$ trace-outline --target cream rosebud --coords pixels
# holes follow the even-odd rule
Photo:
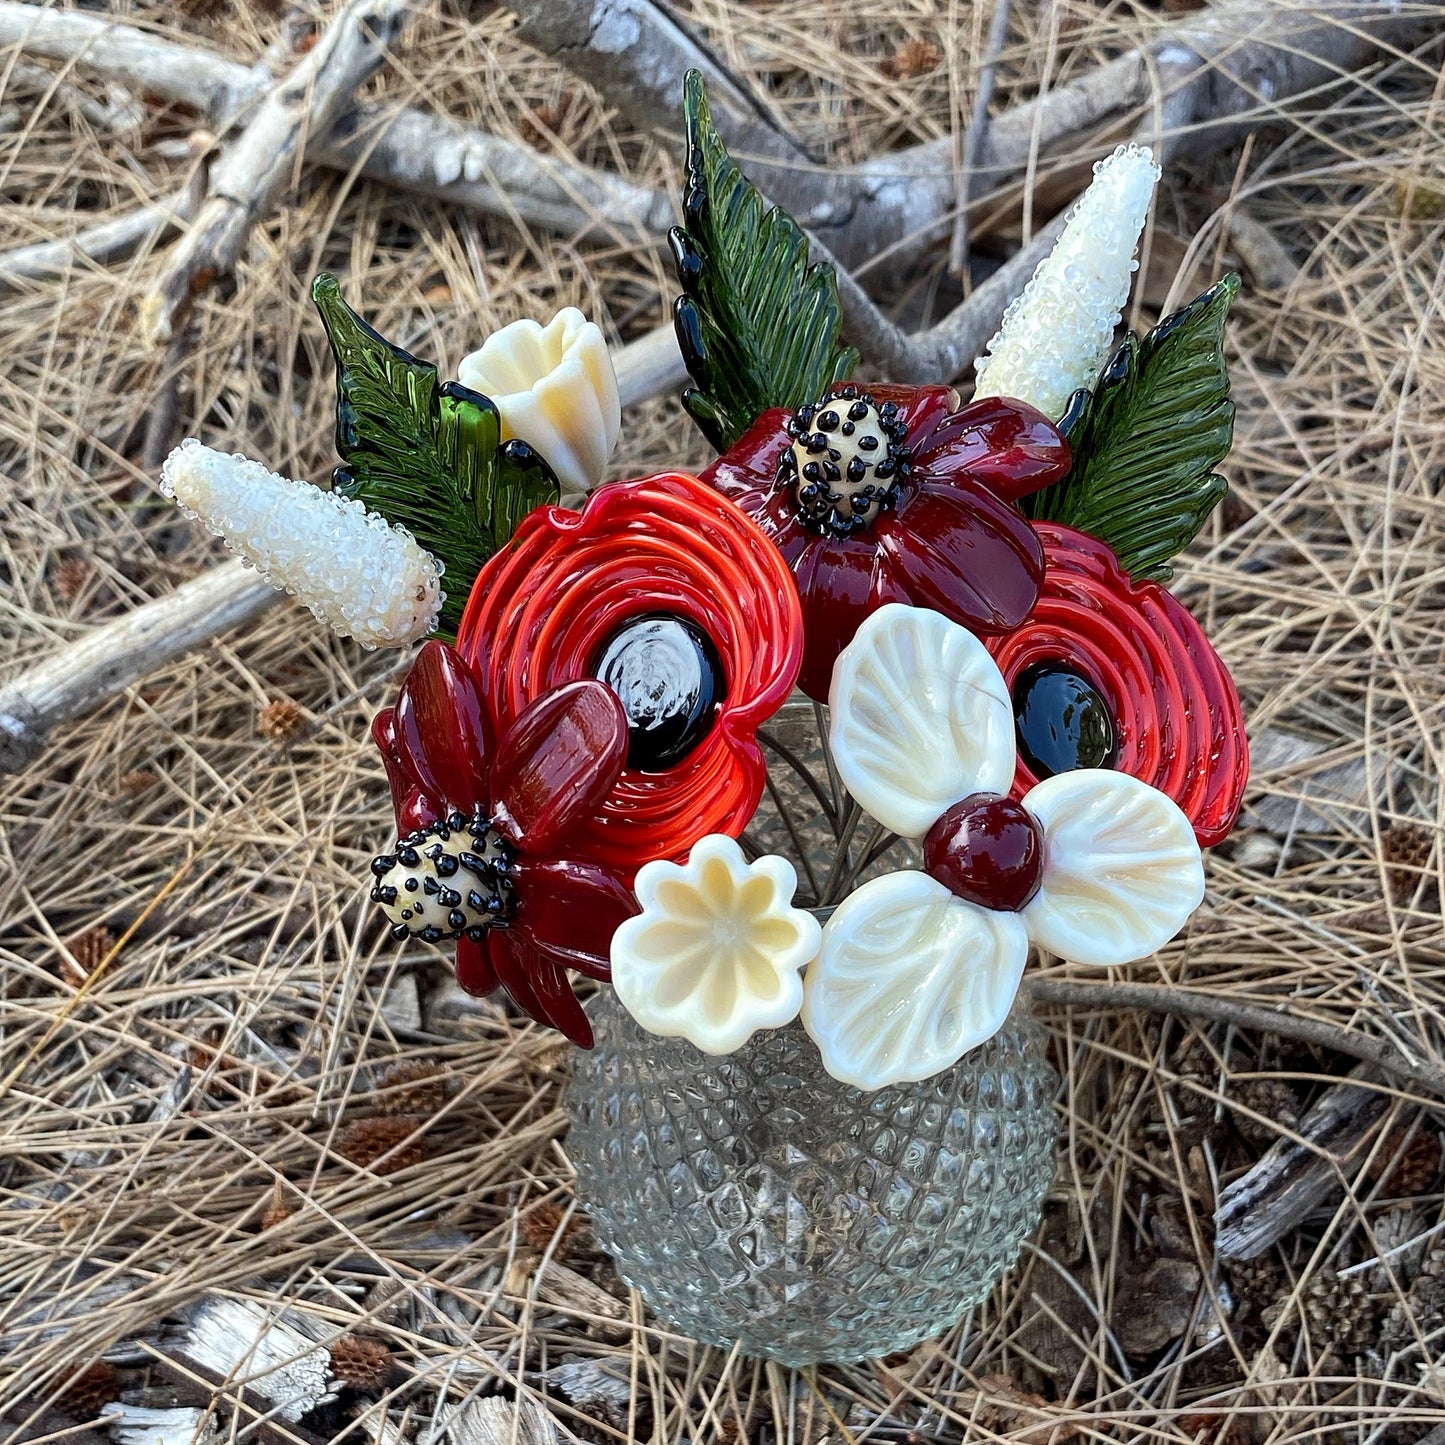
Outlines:
[[[1010,304],[985,356],[974,362],[978,378],[975,397],[1004,396],[1028,402],[1055,420],[1063,416],[1070,396],[1080,387],[1091,387],[1108,355],[1137,264],[1133,258],[1160,172],[1150,150],[1131,143],[1095,165],[1095,177],[1068,220],[1050,255],[1041,262],[1021,295]]]
[[[206,447],[192,437],[175,449],[164,463],[160,488],[190,516],[206,525],[266,580],[302,600],[319,620],[368,647],[407,645],[434,630],[445,594],[440,590],[441,565],[405,531],[366,509],[362,503],[274,473],[239,454],[228,455]]]
[[[536,449],[550,464],[564,491],[587,491],[598,483],[618,438],[621,424],[620,400],[613,365],[601,330],[574,307],[562,309],[545,327],[530,319],[518,320],[490,336],[479,350],[463,358],[458,378],[464,386],[489,396],[500,412],[503,439],[520,438]]]

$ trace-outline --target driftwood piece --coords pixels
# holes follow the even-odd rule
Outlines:
[[[168,342],[189,312],[197,293],[233,269],[252,226],[268,214],[277,198],[294,178],[308,134],[325,136],[349,104],[354,91],[379,69],[408,18],[408,0],[352,0],[325,29],[317,43],[283,80],[271,87],[246,126],[212,168],[208,195],[181,244],[175,248],[157,284],[141,305],[141,328],[152,343]]]
[[[313,1409],[336,1398],[328,1351],[257,1301],[211,1295],[197,1308],[175,1353],[205,1377],[230,1385],[241,1385],[265,1402],[275,1417],[294,1424]]]
[[[185,223],[196,208],[194,198],[184,193],[87,228],[70,238],[20,247],[0,255],[0,286],[13,286],[27,280],[41,280],[69,272],[80,260],[102,265],[129,255],[149,239],[161,237],[174,227]]]
[[[0,774],[20,771],[39,754],[52,728],[85,715],[116,694],[222,632],[257,619],[285,597],[240,562],[230,562],[182,585],[169,595],[136,608],[119,619],[97,627],[81,640],[67,644],[0,688]],[[634,404],[681,385],[686,375],[671,327],[665,327],[619,350],[615,361],[622,404]]]
[[[1249,1259],[1260,1255],[1300,1223],[1309,1212],[1332,1195],[1343,1192],[1342,1167],[1359,1152],[1388,1106],[1388,1096],[1379,1090],[1343,1082],[1330,1088],[1306,1113],[1297,1127],[1298,1138],[1281,1137],[1247,1173],[1224,1187],[1215,1213],[1216,1253],[1220,1259]],[[1351,1073],[1353,1078],[1372,1078],[1374,1071],[1362,1066]]]
[[[1185,1018],[1218,1022],[1261,1033],[1270,1033],[1339,1052],[1378,1069],[1383,1075],[1445,1098],[1445,1068],[1425,1060],[1411,1060],[1395,1045],[1361,1029],[1343,1027],[1288,1011],[1283,1005],[1273,1007],[1246,1002],[1221,993],[1172,985],[1101,982],[1044,974],[1025,977],[1022,988],[1037,1003],[1097,1009],[1121,1008],[1142,1010]]]
[[[444,1406],[438,1412],[438,1421],[450,1445],[556,1445],[560,1437],[554,1421],[542,1405],[530,1394],[523,1394],[514,1400],[499,1395],[468,1402],[448,1412]]]
[[[1157,97],[1167,111],[1167,129],[1181,133],[1170,143],[1194,152],[1216,149],[1245,126],[1273,114],[1292,97],[1310,91],[1317,102],[1384,44],[1396,44],[1445,18],[1439,5],[1401,6],[1394,0],[1326,1],[1307,7],[1281,7],[1276,0],[1231,0],[1158,27],[1151,41],[1036,99],[993,118],[976,169],[980,195],[1020,175],[1035,148],[1044,153],[1067,142],[1073,150],[1095,128],[1141,119]],[[947,234],[957,202],[954,139],[947,136],[852,167],[801,166],[791,145],[749,120],[749,109],[726,101],[714,105],[722,134],[764,191],[786,198],[791,211],[846,267],[919,253]],[[660,5],[644,0],[510,0],[526,37],[574,71],[636,125],[678,134],[678,80],[689,64],[697,63],[697,43]],[[718,64],[709,58],[702,67],[719,95]]]
[[[660,241],[673,219],[672,202],[664,192],[633,184],[614,174],[541,155],[521,144],[418,108],[366,103],[344,110],[327,135],[308,134],[305,159],[324,168],[348,172],[359,165],[362,176],[473,211],[519,220],[571,235],[608,234],[630,240]],[[56,10],[14,0],[0,0],[0,46],[15,45],[33,55],[84,66],[88,71],[124,81],[147,94],[193,108],[220,132],[248,113],[272,82],[267,66],[250,66],[85,12]],[[0,283],[11,267],[0,257]]]
[[[109,1425],[117,1445],[211,1445],[220,1438],[220,1423],[213,1411],[183,1406],[156,1408],[118,1402],[103,1407],[102,1416]]]

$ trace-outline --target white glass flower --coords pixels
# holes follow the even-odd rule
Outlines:
[[[830,697],[830,739],[839,775],[850,791],[886,828],[922,841],[924,871],[905,870],[865,883],[838,908],[823,930],[822,948],[806,974],[803,1021],[833,1076],[866,1089],[930,1076],[1000,1029],[1015,997],[1030,943],[1073,962],[1109,967],[1145,957],[1173,937],[1204,897],[1201,851],[1188,818],[1169,797],[1139,779],[1106,769],[1082,769],[1045,778],[1017,802],[1005,796],[1017,764],[1007,685],[983,645],[969,632],[931,611],[889,603],[869,617],[837,660]]]
[[[169,455],[163,468],[160,488],[188,514],[208,527],[267,581],[298,597],[318,619],[369,647],[407,645],[434,630],[445,595],[440,586],[442,565],[402,528],[393,526],[358,501],[280,476],[241,455],[220,453],[189,437]]]
[[[462,385],[489,396],[500,412],[503,439],[520,438],[536,449],[548,462],[564,490],[585,491],[596,485],[616,444],[621,426],[620,399],[613,365],[601,330],[574,307],[563,308],[545,327],[530,319],[517,320],[489,337],[480,349],[461,360],[458,377]]]
[[[1022,293],[1009,306],[985,356],[975,362],[977,377],[975,397],[1004,396],[1028,402],[1055,420],[1062,418],[1071,395],[1080,387],[1091,387],[1109,351],[1137,265],[1134,256],[1160,172],[1148,147],[1122,145],[1094,167],[1095,177],[1070,216],[1051,253],[1039,265]]]
[[[660,1036],[683,1036],[706,1054],[726,1054],[738,1049],[757,1029],[782,1027],[798,1015],[804,995],[799,972],[818,954],[821,927],[812,915],[792,906],[797,876],[787,860],[769,855],[749,864],[735,839],[713,833],[693,846],[686,866],[654,860],[637,873],[635,890],[642,912],[618,926],[611,944],[612,984],[621,1002],[646,1029]]]

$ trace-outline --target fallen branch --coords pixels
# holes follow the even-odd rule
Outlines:
[[[890,381],[917,384],[950,381],[960,376],[983,351],[1013,296],[1019,293],[1039,262],[1047,256],[1067,220],[1067,210],[1059,214],[943,320],[927,331],[910,335],[887,319],[847,269],[836,264],[846,339],[858,347],[873,368]],[[814,241],[814,259],[830,259],[821,245]]]
[[[269,90],[245,128],[211,169],[209,193],[184,239],[169,258],[162,275],[141,306],[141,327],[152,344],[168,342],[189,312],[197,293],[232,271],[253,225],[269,213],[274,202],[293,179],[308,133],[325,136],[350,102],[353,92],[379,69],[408,17],[408,0],[351,0],[295,68]]]
[[[629,241],[661,241],[674,218],[668,195],[603,171],[543,156],[523,145],[417,108],[364,103],[342,113],[327,136],[308,135],[306,161],[345,174],[358,167],[363,176],[472,211],[538,225],[572,236],[604,235]],[[246,65],[84,12],[56,10],[14,0],[0,0],[0,46],[16,45],[31,54],[82,66],[100,75],[122,80],[137,90],[197,110],[220,132],[252,108],[271,82],[267,67]]]
[[[284,599],[284,594],[258,578],[254,570],[236,561],[220,565],[162,597],[98,627],[78,642],[68,643],[0,688],[0,774],[20,771],[39,755],[52,728],[87,714],[117,694],[224,631],[255,621]],[[615,356],[619,390],[624,407],[679,387],[686,376],[670,325],[626,346]]]
[[[795,168],[808,168],[817,159],[740,79],[733,75],[691,31],[663,5],[650,0],[518,0],[508,5],[520,18],[519,36],[595,87],[638,128],[672,137],[682,133],[679,106],[685,74],[694,68],[703,74],[714,119],[720,119],[732,153],[746,164],[750,159],[778,161]]]
[[[1039,1003],[1098,1009],[1133,1009],[1232,1024],[1241,1029],[1277,1035],[1344,1054],[1375,1066],[1389,1076],[1445,1099],[1445,1067],[1404,1057],[1396,1047],[1362,1032],[1268,1006],[1245,1003],[1225,995],[1166,985],[1099,982],[1044,976],[1027,978],[1025,985],[1031,997]]]
[[[1324,0],[1310,7],[1281,6],[1277,0],[1232,0],[1159,27],[1152,40],[1055,90],[992,118],[975,175],[995,190],[1020,174],[1030,158],[1066,142],[1078,153],[1099,126],[1147,123],[1149,110],[1167,104],[1178,147],[1216,149],[1240,130],[1278,113],[1289,99],[1342,84],[1379,46],[1401,43],[1424,25],[1439,25],[1444,13],[1435,0],[1409,7],[1394,0]],[[954,141],[948,136],[849,168],[802,165],[792,148],[727,105],[716,106],[723,136],[764,192],[786,198],[791,213],[848,268],[918,254],[943,236],[957,205]],[[522,33],[588,83],[634,124],[670,136],[680,129],[676,111],[680,75],[696,58],[699,45],[651,0],[509,0],[523,22]],[[725,81],[734,92],[741,89],[710,56],[703,67],[713,92]]]
[[[185,192],[81,231],[71,238],[20,247],[0,255],[0,286],[14,286],[28,280],[40,280],[69,272],[78,261],[89,261],[98,266],[127,256],[152,239],[159,239],[172,228],[184,224],[196,210],[195,196]]]
[[[971,191],[975,176],[982,162],[990,124],[990,107],[995,86],[998,60],[1006,40],[1011,12],[1010,0],[994,0],[994,7],[973,105],[965,132],[956,189],[955,216],[949,263],[951,273],[960,277],[966,269],[969,247],[969,215]]]
[[[1341,1082],[1327,1090],[1299,1121],[1294,1137],[1280,1137],[1245,1174],[1229,1183],[1221,1193],[1215,1215],[1215,1250],[1220,1259],[1255,1259],[1280,1240],[1320,1203],[1343,1191],[1342,1167],[1359,1152],[1388,1106],[1388,1096],[1378,1090]],[[1368,1080],[1372,1071],[1360,1067],[1354,1076]]]

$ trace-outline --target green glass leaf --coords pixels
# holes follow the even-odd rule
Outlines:
[[[454,634],[476,576],[487,559],[511,538],[522,518],[536,506],[558,501],[560,488],[548,464],[525,441],[501,442],[501,418],[490,398],[453,382],[440,383],[435,365],[416,358],[383,338],[345,303],[335,277],[323,274],[313,282],[312,294],[325,327],[337,367],[336,446],[345,463],[334,471],[334,488],[409,531],[420,545],[444,562],[447,599],[442,610],[441,629]]]
[[[1112,355],[1086,405],[1070,408],[1073,467],[1064,479],[1027,500],[1027,510],[1035,520],[1053,520],[1095,535],[1112,547],[1130,576],[1166,581],[1172,573],[1169,563],[1191,543],[1227,490],[1227,482],[1213,470],[1227,456],[1232,442],[1234,413],[1223,349],[1224,326],[1229,306],[1240,286],[1239,277],[1232,273],[1151,330],[1141,342],[1131,334]]]
[[[695,385],[683,394],[686,409],[719,452],[731,446],[763,411],[773,407],[796,408],[821,396],[830,384],[850,377],[859,353],[839,345],[841,311],[834,272],[829,264],[808,264],[809,241],[786,211],[768,204],[735,164],[714,127],[701,74],[694,69],[684,79],[684,110],[688,143],[683,225],[669,235],[682,291],[673,308],[679,344]]]

